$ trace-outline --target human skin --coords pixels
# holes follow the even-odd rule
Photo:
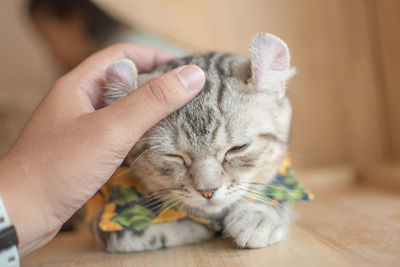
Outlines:
[[[205,80],[204,72],[198,67],[193,65],[180,67],[147,82],[128,96],[105,108],[101,108],[101,94],[106,69],[108,65],[122,58],[129,58],[135,62],[140,71],[147,71],[172,58],[169,54],[154,49],[125,44],[118,44],[92,55],[69,73],[57,80],[53,87],[47,94],[32,115],[16,142],[6,154],[0,158],[0,194],[6,206],[11,222],[15,225],[20,242],[19,251],[22,256],[43,245],[53,238],[65,221],[77,210],[105,183],[122,161],[136,141],[150,128],[159,121],[191,100],[203,87]]]

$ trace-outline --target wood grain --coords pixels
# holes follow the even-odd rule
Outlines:
[[[359,188],[349,187],[345,190],[321,194],[316,191],[316,199],[310,203],[304,203],[296,205],[298,217],[288,240],[279,244],[263,249],[247,250],[239,250],[234,248],[229,241],[220,239],[199,244],[149,252],[116,255],[96,251],[91,235],[87,228],[82,228],[76,233],[61,233],[51,243],[22,259],[22,266],[64,266],[68,265],[79,266],[290,266],[398,266],[400,262],[400,194],[392,194],[367,188]]]

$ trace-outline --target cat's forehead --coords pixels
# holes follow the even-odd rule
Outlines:
[[[217,139],[218,129],[222,126],[226,125],[226,121],[228,117],[235,113],[232,107],[228,109],[226,105],[228,103],[237,106],[240,98],[237,96],[239,88],[236,87],[244,86],[244,82],[239,80],[235,75],[236,74],[234,70],[236,62],[242,58],[230,54],[212,53],[197,55],[175,60],[168,64],[172,67],[176,67],[177,64],[195,64],[201,67],[204,71],[206,75],[206,82],[202,91],[190,102],[182,108],[170,116],[168,120],[178,128],[180,136],[184,135],[186,139],[195,144],[210,144]]]
[[[201,150],[214,149],[214,144],[219,143],[230,142],[236,138],[242,139],[249,135],[251,122],[257,120],[253,111],[261,111],[254,99],[258,97],[249,93],[247,80],[250,75],[250,68],[247,60],[235,55],[223,53],[207,53],[174,60],[167,64],[168,68],[173,68],[187,64],[195,64],[201,67],[204,71],[206,75],[206,82],[202,91],[194,99],[179,110],[168,117],[163,124],[165,126],[164,133],[169,135],[169,139],[175,143],[187,143],[193,148],[197,147]]]
[[[217,75],[221,77],[228,77],[237,76],[237,71],[238,67],[241,63],[245,63],[246,67],[250,71],[250,60],[233,54],[228,53],[216,52],[209,52],[207,53],[199,54],[195,54],[181,58],[177,58],[170,61],[160,68],[164,69],[167,68],[172,69],[180,66],[189,64],[193,64],[197,65],[202,68],[206,75]]]

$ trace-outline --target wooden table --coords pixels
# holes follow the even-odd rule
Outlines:
[[[342,186],[327,185],[323,188],[313,188],[316,198],[313,202],[298,204],[294,207],[298,216],[287,241],[264,249],[244,250],[235,249],[229,241],[220,239],[199,244],[148,252],[125,254],[111,254],[97,251],[90,233],[87,227],[80,227],[78,231],[70,233],[60,233],[47,245],[22,259],[22,266],[172,266],[176,267],[181,266],[379,266],[400,266],[400,194],[396,192],[384,191],[375,187],[342,183]],[[335,181],[341,181],[339,176]],[[311,182],[310,187],[314,187]]]

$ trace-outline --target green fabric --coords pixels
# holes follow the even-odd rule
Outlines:
[[[146,189],[138,180],[133,177],[124,177],[131,183],[113,185],[105,208],[100,221],[99,226],[103,231],[112,231],[131,230],[140,231],[152,224],[170,221],[174,221],[186,218],[200,222],[209,226],[213,227],[214,222],[207,219],[195,217],[187,213],[179,207],[172,207],[158,199],[150,196]],[[288,202],[299,202],[311,200],[313,197],[297,179],[294,172],[291,168],[289,159],[287,157],[282,163],[280,168],[274,179],[266,184],[254,184],[255,189],[259,186],[260,190],[258,190],[249,197],[245,198],[249,201],[259,201],[265,203],[266,200],[271,205],[281,205]]]

